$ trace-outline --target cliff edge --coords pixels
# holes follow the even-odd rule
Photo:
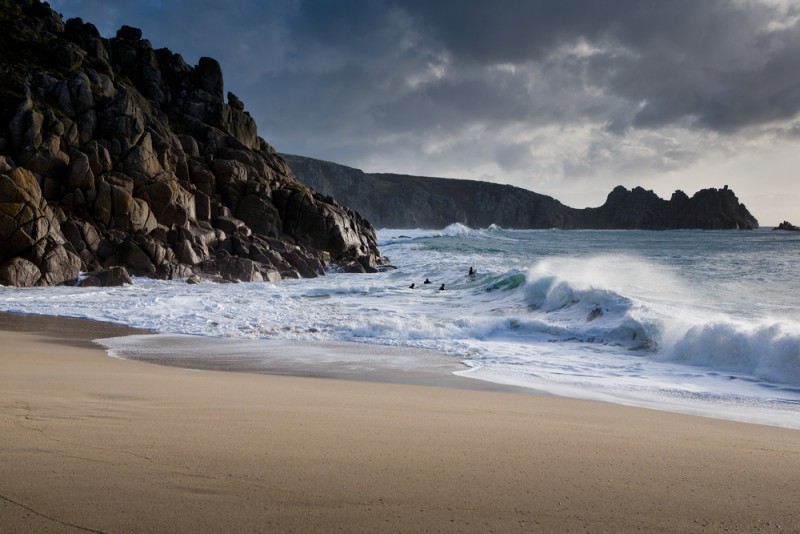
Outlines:
[[[621,186],[614,189],[601,207],[577,209],[565,205],[553,198],[517,187],[486,182],[378,173],[368,174],[356,169],[333,163],[300,156],[282,155],[298,179],[317,190],[335,197],[360,213],[377,227],[400,228],[440,228],[455,222],[478,228],[495,224],[507,228],[546,229],[551,228],[574,229],[757,229],[759,223],[726,185],[723,189],[710,188],[699,191],[691,197],[677,190],[669,200],[660,199],[654,192],[639,187],[629,190]]]
[[[0,0],[0,284],[23,286],[71,283],[82,273],[105,273],[120,266],[132,274],[168,279],[198,276],[251,281],[320,275],[331,262],[349,271],[373,271],[383,262],[371,224],[356,213],[297,181],[283,159],[257,133],[256,125],[239,99],[229,92],[225,102],[222,70],[216,60],[202,57],[194,67],[166,48],[154,49],[137,28],[123,26],[112,39],[102,38],[93,24],[77,19],[66,20],[39,0]]]

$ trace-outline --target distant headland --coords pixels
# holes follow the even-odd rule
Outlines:
[[[299,180],[324,194],[330,195],[358,212],[376,227],[405,228],[441,228],[456,221],[472,227],[486,227],[493,224],[508,228],[615,229],[756,229],[760,225],[728,187],[704,189],[690,197],[682,191],[676,191],[669,200],[660,199],[654,192],[638,187],[631,190],[618,186],[610,193],[602,207],[579,209],[566,206],[554,198],[517,187],[479,181],[386,174],[367,174],[360,170],[329,162],[300,156],[281,155]]]
[[[800,227],[798,227],[787,221],[783,221],[776,227],[772,229],[775,230],[780,230],[789,231],[800,232]]]

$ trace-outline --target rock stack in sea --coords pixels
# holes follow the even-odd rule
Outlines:
[[[728,187],[703,189],[697,192],[691,197],[679,190],[674,192],[669,200],[660,199],[653,191],[638,187],[630,190],[618,185],[608,196],[605,203],[601,207],[576,210],[579,214],[576,218],[578,227],[604,229],[706,229],[712,230],[725,229],[737,229],[746,230],[759,228],[758,222]]]
[[[354,168],[301,156],[282,155],[299,179],[319,191],[333,196],[359,212],[378,227],[403,228],[440,228],[456,222],[477,228],[495,224],[508,228],[544,229],[549,228],[576,229],[758,229],[758,222],[727,186],[700,190],[691,197],[677,190],[668,201],[660,198],[653,192],[639,187],[629,190],[621,186],[614,189],[601,207],[578,209],[566,206],[554,198],[517,187],[478,181],[364,172]]]
[[[782,230],[787,231],[800,232],[800,227],[796,226],[791,223],[787,221],[783,221],[776,227],[772,229],[775,230]]]
[[[251,281],[318,276],[332,263],[352,272],[374,271],[383,262],[372,226],[358,214],[298,182],[282,158],[257,134],[256,125],[241,100],[229,92],[225,102],[222,70],[216,60],[202,57],[196,66],[188,65],[180,55],[163,48],[155,50],[138,29],[123,25],[114,38],[102,38],[93,24],[77,19],[66,20],[39,0],[0,0],[0,284],[22,286],[74,283],[82,272],[90,274],[85,283],[121,283],[130,274],[168,279],[194,276]]]

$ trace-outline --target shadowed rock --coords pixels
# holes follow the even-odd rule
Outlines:
[[[15,257],[10,260],[0,265],[0,284],[9,286],[26,287],[31,287],[35,286],[41,277],[41,272],[37,266],[32,262],[20,257]]]
[[[117,266],[100,271],[93,272],[78,284],[82,287],[87,287],[92,286],[103,287],[118,286],[133,283],[125,267]]]
[[[700,190],[692,198],[677,190],[669,201],[639,187],[629,190],[621,186],[612,190],[603,206],[596,208],[576,209],[564,205],[550,197],[512,186],[476,181],[387,174],[367,174],[359,170],[332,163],[299,156],[283,155],[298,179],[324,194],[334,196],[379,227],[404,228],[439,228],[457,222],[473,227],[487,227],[493,223],[506,228],[621,229],[758,229],[758,222],[728,188]]]
[[[800,231],[800,228],[794,225],[787,221],[783,221],[776,227],[772,229],[775,230],[780,230],[797,232]]]
[[[321,275],[329,263],[374,267],[386,261],[378,251],[373,227],[358,215],[299,183],[271,146],[258,136],[256,125],[239,99],[229,92],[225,103],[223,72],[217,60],[203,57],[194,68],[168,49],[154,49],[137,28],[123,26],[112,39],[102,38],[93,25],[74,18],[64,23],[56,12],[38,1],[0,2],[1,50],[16,50],[3,58],[4,75],[0,79],[0,283],[15,285],[49,285],[73,282],[80,271],[106,273],[119,265],[136,274],[179,279],[196,273],[220,279],[253,281]]]

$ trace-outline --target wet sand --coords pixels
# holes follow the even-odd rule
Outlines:
[[[547,396],[424,385],[182,369],[111,358],[87,340],[130,333],[128,329],[85,321],[0,314],[0,531],[5,532],[568,532],[755,532],[800,532],[800,431]]]

